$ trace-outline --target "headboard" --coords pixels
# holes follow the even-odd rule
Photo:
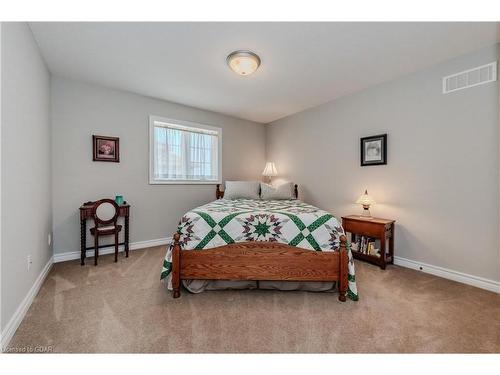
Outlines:
[[[216,187],[216,199],[222,199],[224,196],[224,191],[221,191],[220,188],[220,184],[217,184]],[[296,199],[298,199],[298,186],[296,183],[294,186],[294,194]]]

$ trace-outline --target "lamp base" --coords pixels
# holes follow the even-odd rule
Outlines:
[[[371,215],[369,208],[369,206],[363,205],[363,211],[360,217],[366,219],[373,219],[373,217]]]

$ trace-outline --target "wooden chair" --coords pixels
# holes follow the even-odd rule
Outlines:
[[[90,233],[94,236],[94,247],[95,251],[94,258],[94,265],[97,266],[97,261],[99,254],[99,237],[102,236],[115,234],[115,262],[117,262],[118,250],[118,235],[122,228],[122,225],[117,225],[117,221],[119,214],[119,206],[113,199],[103,199],[95,202],[92,211],[92,216],[94,220],[95,227],[90,229]]]

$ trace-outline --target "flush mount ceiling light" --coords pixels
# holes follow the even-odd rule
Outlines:
[[[257,70],[260,65],[261,61],[258,55],[250,51],[243,50],[235,51],[228,55],[226,61],[231,70],[240,75],[245,76],[249,75],[253,73]]]

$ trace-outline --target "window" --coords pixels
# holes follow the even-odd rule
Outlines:
[[[150,116],[150,184],[162,184],[183,183],[187,184],[220,183],[221,169],[221,147],[222,129],[216,127],[183,121],[167,119],[154,116]]]

